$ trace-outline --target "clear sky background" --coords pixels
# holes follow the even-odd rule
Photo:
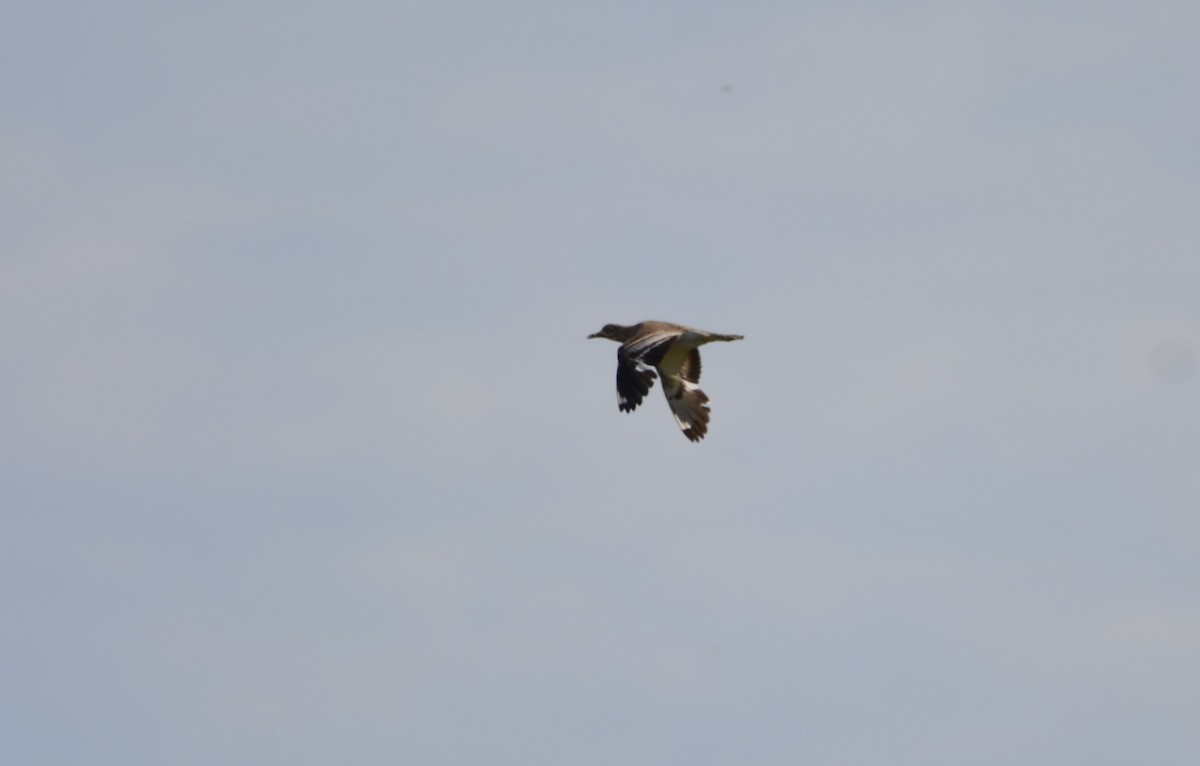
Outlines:
[[[1152,2],[235,2],[10,2],[0,12],[0,739],[10,764],[523,764],[1190,766],[1200,761],[1200,12],[1195,0]],[[704,350],[712,430],[699,446],[681,437],[657,388],[633,416],[616,411],[614,343],[584,338],[604,324],[650,317],[747,337]]]

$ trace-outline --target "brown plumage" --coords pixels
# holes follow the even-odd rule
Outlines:
[[[588,337],[610,339],[619,343],[617,376],[618,406],[621,411],[630,412],[640,405],[656,379],[655,369],[662,380],[662,387],[676,422],[689,440],[696,442],[705,437],[709,420],[708,396],[697,386],[702,368],[698,347],[709,342],[741,340],[743,336],[712,333],[666,322],[646,321],[630,326],[610,324]]]

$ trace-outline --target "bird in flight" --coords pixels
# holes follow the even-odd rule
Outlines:
[[[676,422],[690,441],[697,442],[705,436],[709,419],[708,397],[698,386],[701,370],[699,346],[716,341],[733,341],[743,339],[742,335],[718,334],[666,322],[646,321],[630,326],[608,324],[588,338],[605,338],[620,343],[616,379],[619,409],[623,412],[633,412],[653,385],[656,369],[662,380],[662,388]]]

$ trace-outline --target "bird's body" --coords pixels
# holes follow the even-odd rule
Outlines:
[[[610,324],[588,337],[611,339],[621,344],[618,350],[617,386],[619,410],[630,413],[641,403],[653,384],[656,369],[662,380],[662,387],[676,422],[689,440],[698,441],[706,435],[709,418],[708,398],[698,386],[701,369],[698,347],[709,342],[741,340],[743,336],[713,333],[667,322],[646,321],[630,326]]]

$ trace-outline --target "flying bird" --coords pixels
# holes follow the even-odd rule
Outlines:
[[[656,378],[654,369],[662,379],[662,388],[676,422],[690,441],[697,442],[705,436],[709,419],[708,397],[698,386],[701,370],[699,346],[716,341],[733,341],[743,339],[741,335],[713,333],[667,322],[646,321],[630,326],[608,324],[588,338],[605,338],[620,343],[616,379],[619,410],[630,413],[641,404]]]

